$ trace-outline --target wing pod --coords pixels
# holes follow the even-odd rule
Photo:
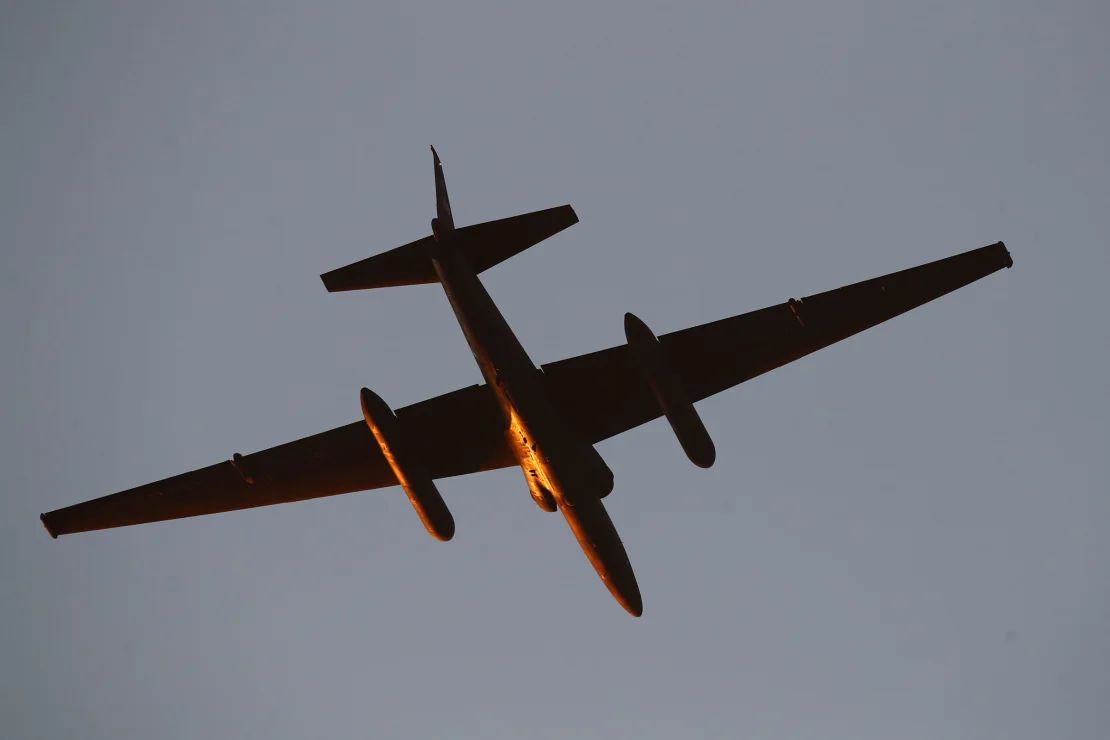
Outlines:
[[[366,387],[361,392],[361,404],[364,418],[387,462],[429,534],[442,541],[451,540],[456,529],[453,517],[434,484],[428,469],[421,464],[412,448],[403,437],[400,426],[394,413],[382,399]]]
[[[685,453],[692,463],[703,468],[710,468],[715,460],[715,447],[704,425],[678,378],[669,365],[663,349],[657,338],[645,323],[633,314],[626,312],[624,326],[628,345],[636,366],[662,410]]]

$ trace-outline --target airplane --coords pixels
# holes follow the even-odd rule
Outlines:
[[[441,284],[485,381],[394,410],[368,387],[359,393],[363,420],[248,455],[234,453],[231,460],[39,515],[51,536],[230,511],[399,485],[431,537],[449,541],[455,533],[455,522],[434,480],[518,465],[535,504],[545,512],[560,511],[593,568],[616,601],[633,617],[643,614],[642,597],[625,548],[602,501],[614,486],[614,475],[594,446],[601,441],[662,416],[666,418],[688,460],[704,469],[713,465],[717,452],[694,403],[842,340],[1014,264],[1006,246],[1000,242],[873,279],[660,336],[630,312],[623,317],[626,343],[537,367],[529,357],[477,275],[578,222],[574,209],[567,205],[463,227],[455,227],[441,160],[432,146],[436,203],[429,236],[320,275],[329,293],[428,283]]]

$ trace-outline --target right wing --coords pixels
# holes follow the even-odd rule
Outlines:
[[[359,421],[262,451],[44,514],[40,518],[52,536],[257,507],[396,485],[396,479],[365,422]],[[475,385],[398,409],[396,413],[402,431],[434,478],[506,467],[516,463],[502,436],[505,426],[493,395],[485,385]]]
[[[934,262],[782,304],[659,336],[669,367],[678,376],[692,403],[786,364],[953,291],[1012,264],[1012,258],[1001,242]],[[625,344],[542,366],[547,394],[572,428],[593,444],[661,416],[660,408]]]

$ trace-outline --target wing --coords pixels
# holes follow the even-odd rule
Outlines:
[[[44,514],[40,517],[52,536],[264,506],[396,485],[395,478],[366,424],[361,420],[319,434],[162,480]],[[436,478],[494,469],[516,464],[502,436],[505,426],[494,398],[486,386],[475,385],[399,409],[396,413],[405,437],[415,445],[422,460]]]
[[[1012,258],[1002,242],[945,259],[782,304],[660,336],[669,366],[679,377],[691,400],[695,402],[783,365],[903,313],[1012,264]],[[626,344],[542,366],[548,395],[572,427],[593,444],[661,416],[660,407],[632,361]]]
[[[661,336],[667,361],[695,402],[852,335],[1013,264],[1002,242],[977,250],[824,293]],[[396,480],[365,423],[359,421],[286,444],[48,513],[41,517],[51,536],[264,506],[396,485]],[[487,385],[475,385],[399,409],[396,413],[403,432],[435,479],[516,465],[504,438],[505,422]],[[659,407],[630,357],[626,344],[542,366],[546,391],[569,425],[592,444],[661,416]]]

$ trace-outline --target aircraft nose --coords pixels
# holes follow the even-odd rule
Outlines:
[[[586,556],[607,589],[617,602],[630,614],[635,617],[641,616],[643,610],[642,599],[634,573],[623,545],[602,502],[594,496],[583,496],[576,500],[562,499],[560,509]]]

